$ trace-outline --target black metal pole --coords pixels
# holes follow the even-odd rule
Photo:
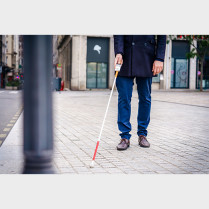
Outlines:
[[[24,106],[24,155],[25,159],[23,173],[26,174],[45,174],[54,173],[52,164],[53,144],[52,117],[52,71],[53,67],[52,52],[52,36],[38,35],[25,35],[23,40],[24,54],[24,90],[23,94]]]

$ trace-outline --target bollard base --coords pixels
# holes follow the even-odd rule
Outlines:
[[[23,174],[53,174],[55,173],[53,169],[51,157],[49,158],[38,156],[39,157],[35,156],[37,157],[26,157],[25,160],[23,172]]]

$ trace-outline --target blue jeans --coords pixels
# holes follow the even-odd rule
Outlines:
[[[133,89],[134,79],[133,77],[118,77],[116,81],[116,85],[118,92],[118,127],[121,133],[120,134],[121,138],[125,138],[129,140],[131,138],[131,134],[129,133],[131,130],[130,115],[131,117],[131,101],[132,93]],[[149,124],[150,120],[151,102],[151,93],[152,77],[145,77],[147,78],[140,77],[136,77],[136,81],[139,101],[138,106],[138,113],[137,120],[138,122],[137,135],[143,135],[147,136],[147,128]]]

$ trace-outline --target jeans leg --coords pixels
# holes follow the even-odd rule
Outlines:
[[[131,130],[130,115],[131,117],[131,101],[133,86],[133,79],[135,78],[125,77],[118,77],[116,81],[116,85],[118,92],[118,122],[117,120],[119,131],[121,132],[120,134],[121,138],[125,138],[129,140],[131,136],[131,134],[129,133]]]
[[[152,78],[146,77],[148,78],[137,77],[136,79],[138,95],[139,99],[138,110],[138,115],[137,119],[138,123],[138,129],[137,133],[139,137],[139,135],[143,135],[147,136],[147,128],[149,124],[150,120],[151,102],[151,92]]]

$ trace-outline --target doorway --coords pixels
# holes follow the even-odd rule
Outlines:
[[[172,50],[171,69],[171,88],[189,88],[189,61],[186,57],[186,54],[190,51],[190,47],[188,42],[184,41],[172,41]]]
[[[86,87],[89,89],[95,88],[104,89],[108,87],[108,73],[109,53],[109,38],[102,38],[88,37],[87,40],[87,62],[86,83]]]

